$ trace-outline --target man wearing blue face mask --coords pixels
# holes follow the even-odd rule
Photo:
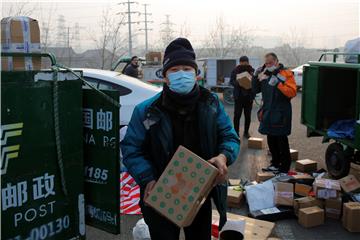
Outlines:
[[[240,142],[231,122],[217,96],[206,89],[199,86],[196,82],[197,65],[195,59],[195,53],[189,41],[183,38],[178,38],[171,42],[165,50],[163,65],[163,75],[166,82],[161,93],[150,99],[138,105],[135,109],[122,145],[124,164],[140,186],[141,197],[140,204],[145,221],[149,227],[151,239],[162,240],[172,240],[179,239],[180,228],[148,206],[144,205],[144,201],[166,167],[179,145],[184,146],[218,168],[219,172],[216,185],[212,190],[208,198],[204,203],[190,226],[184,228],[186,239],[211,239],[211,230],[212,208],[210,199],[212,197],[220,215],[220,228],[224,225],[226,218],[226,206],[227,188],[226,183],[227,167],[235,161],[238,155]]]
[[[292,72],[279,63],[277,55],[274,53],[269,53],[265,55],[265,64],[256,71],[252,82],[254,94],[261,92],[263,99],[263,104],[258,112],[258,118],[260,122],[259,131],[262,135],[267,135],[268,146],[272,156],[271,165],[263,169],[265,171],[288,173],[291,163],[290,151],[288,137],[291,133],[292,113],[291,99],[296,96],[296,83]]]

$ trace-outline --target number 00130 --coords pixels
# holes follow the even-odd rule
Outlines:
[[[36,228],[33,228],[30,233],[30,237],[29,240],[41,240],[46,239],[62,232],[64,230],[69,228],[70,224],[70,219],[68,215],[67,215],[62,218],[59,218],[55,220]]]

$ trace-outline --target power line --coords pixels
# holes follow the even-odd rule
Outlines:
[[[152,14],[147,12],[147,6],[150,4],[143,4],[144,8],[144,13],[140,13],[143,15],[144,15],[144,21],[141,22],[144,22],[145,27],[144,29],[140,29],[140,30],[144,30],[145,32],[145,53],[149,52],[148,51],[148,31],[154,30],[149,28],[148,27],[148,23],[153,23],[153,21],[148,21],[147,16],[153,15]]]
[[[128,31],[129,37],[128,35],[129,49],[129,56],[132,56],[132,27],[131,29],[132,24],[139,24],[139,22],[132,22],[131,19],[131,15],[134,14],[140,14],[140,12],[135,11],[131,11],[131,5],[136,3],[137,5],[137,2],[130,2],[130,0],[126,1],[128,2],[122,2],[118,4],[121,5],[126,5],[127,3],[127,12],[121,12],[117,14],[127,14],[128,16],[128,22],[122,23],[124,24],[128,24]]]

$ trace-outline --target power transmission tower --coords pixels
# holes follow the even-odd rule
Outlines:
[[[137,2],[132,2],[129,0],[126,1],[128,2],[122,2],[118,4],[121,5],[127,5],[127,11],[125,12],[121,12],[117,14],[127,14],[128,16],[128,22],[122,23],[124,24],[128,24],[128,31],[129,37],[128,35],[129,49],[129,56],[132,56],[132,27],[131,29],[132,24],[139,24],[139,22],[132,22],[131,19],[131,15],[134,14],[140,14],[140,12],[136,11],[131,11],[131,4],[137,4]]]
[[[74,46],[76,49],[80,49],[80,27],[78,22],[77,21],[74,25],[73,38],[75,43]]]
[[[63,15],[59,15],[57,21],[57,46],[60,47],[65,47],[66,43],[66,23],[65,19]]]
[[[166,16],[166,21],[161,24],[165,26],[164,27],[161,31],[163,35],[162,38],[163,42],[165,46],[173,39],[173,35],[174,31],[172,30],[172,26],[175,25],[175,24],[170,21],[170,15],[168,14],[164,16]]]
[[[144,8],[144,13],[140,13],[143,15],[144,15],[144,21],[143,21],[145,26],[144,29],[139,29],[145,31],[145,53],[149,52],[148,51],[148,31],[154,30],[149,28],[148,27],[148,23],[153,23],[153,21],[148,21],[147,16],[153,15],[152,14],[147,12],[147,6],[149,6],[149,4],[143,4]]]

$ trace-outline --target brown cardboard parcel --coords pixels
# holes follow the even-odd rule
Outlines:
[[[360,166],[359,164],[351,163],[350,166],[350,170],[349,174],[352,175],[353,175],[358,179],[356,180],[360,181]]]
[[[265,181],[271,178],[275,177],[275,174],[271,172],[258,172],[256,177],[256,181],[260,183],[261,182]]]
[[[323,208],[324,206],[324,204],[322,200],[317,199],[313,197],[303,197],[294,200],[294,209],[295,215],[298,215],[299,209],[310,207],[318,206],[319,208]]]
[[[326,217],[335,219],[339,219],[341,214],[342,204],[342,199],[340,198],[336,199],[326,199],[325,202],[325,213]]]
[[[243,201],[244,196],[244,192],[241,190],[239,186],[229,186],[228,189],[228,194],[227,199],[228,207],[239,208],[240,208]]]
[[[293,161],[297,161],[299,157],[299,153],[298,150],[290,149],[291,160]]]
[[[240,73],[236,75],[236,79],[238,83],[242,88],[246,89],[250,89],[252,86],[250,85],[252,85],[251,81],[252,77],[248,72],[244,72]]]
[[[300,160],[296,161],[295,169],[298,171],[302,172],[309,173],[313,172],[317,170],[317,162],[309,159],[303,159],[305,160]]]
[[[41,52],[40,41],[40,32],[38,22],[37,20],[27,17],[6,17],[1,20],[1,48],[2,52],[11,52],[26,53]],[[2,62],[1,66],[3,71],[8,71],[37,70],[41,69],[41,57],[1,57]]]
[[[263,149],[264,145],[264,139],[262,138],[250,137],[248,140],[248,148],[257,149]]]
[[[162,56],[161,52],[148,52],[145,57],[147,62],[152,63],[152,62],[155,63],[160,63],[162,60]]]
[[[347,202],[349,203],[344,203],[343,208],[343,217],[342,219],[343,225],[348,231],[353,232],[360,232],[360,225],[359,221],[360,217],[360,203],[358,202]]]
[[[227,213],[227,219],[230,220],[244,220],[245,222],[245,226],[244,239],[248,239],[265,240],[270,236],[275,226],[275,223],[270,222],[261,220],[258,220],[240,215],[235,214],[231,213]],[[219,220],[219,216],[217,211],[213,209],[212,214],[213,218],[213,222],[217,221]]]
[[[295,194],[306,197],[306,195],[307,197],[312,188],[311,186],[304,184],[295,183]]]
[[[316,206],[313,207],[303,208],[299,210],[299,216],[298,220],[299,224],[305,227],[312,227],[320,225],[324,223],[324,210]]]
[[[275,203],[276,205],[289,206],[293,206],[294,194],[294,186],[292,183],[288,183],[279,182],[275,183]]]
[[[360,184],[356,177],[352,175],[349,175],[339,180],[340,182],[340,184],[343,190],[348,193],[351,192],[356,192],[360,190]]]
[[[229,185],[232,186],[239,186],[241,181],[240,179],[229,179]]]
[[[210,191],[217,175],[218,171],[215,167],[182,146],[180,146],[177,150],[147,198],[146,203],[178,226],[183,227],[190,225]]]
[[[338,180],[334,180],[321,178],[319,179],[315,179],[314,183],[313,184],[313,188],[317,198],[321,199],[338,198],[340,195],[341,188]]]

